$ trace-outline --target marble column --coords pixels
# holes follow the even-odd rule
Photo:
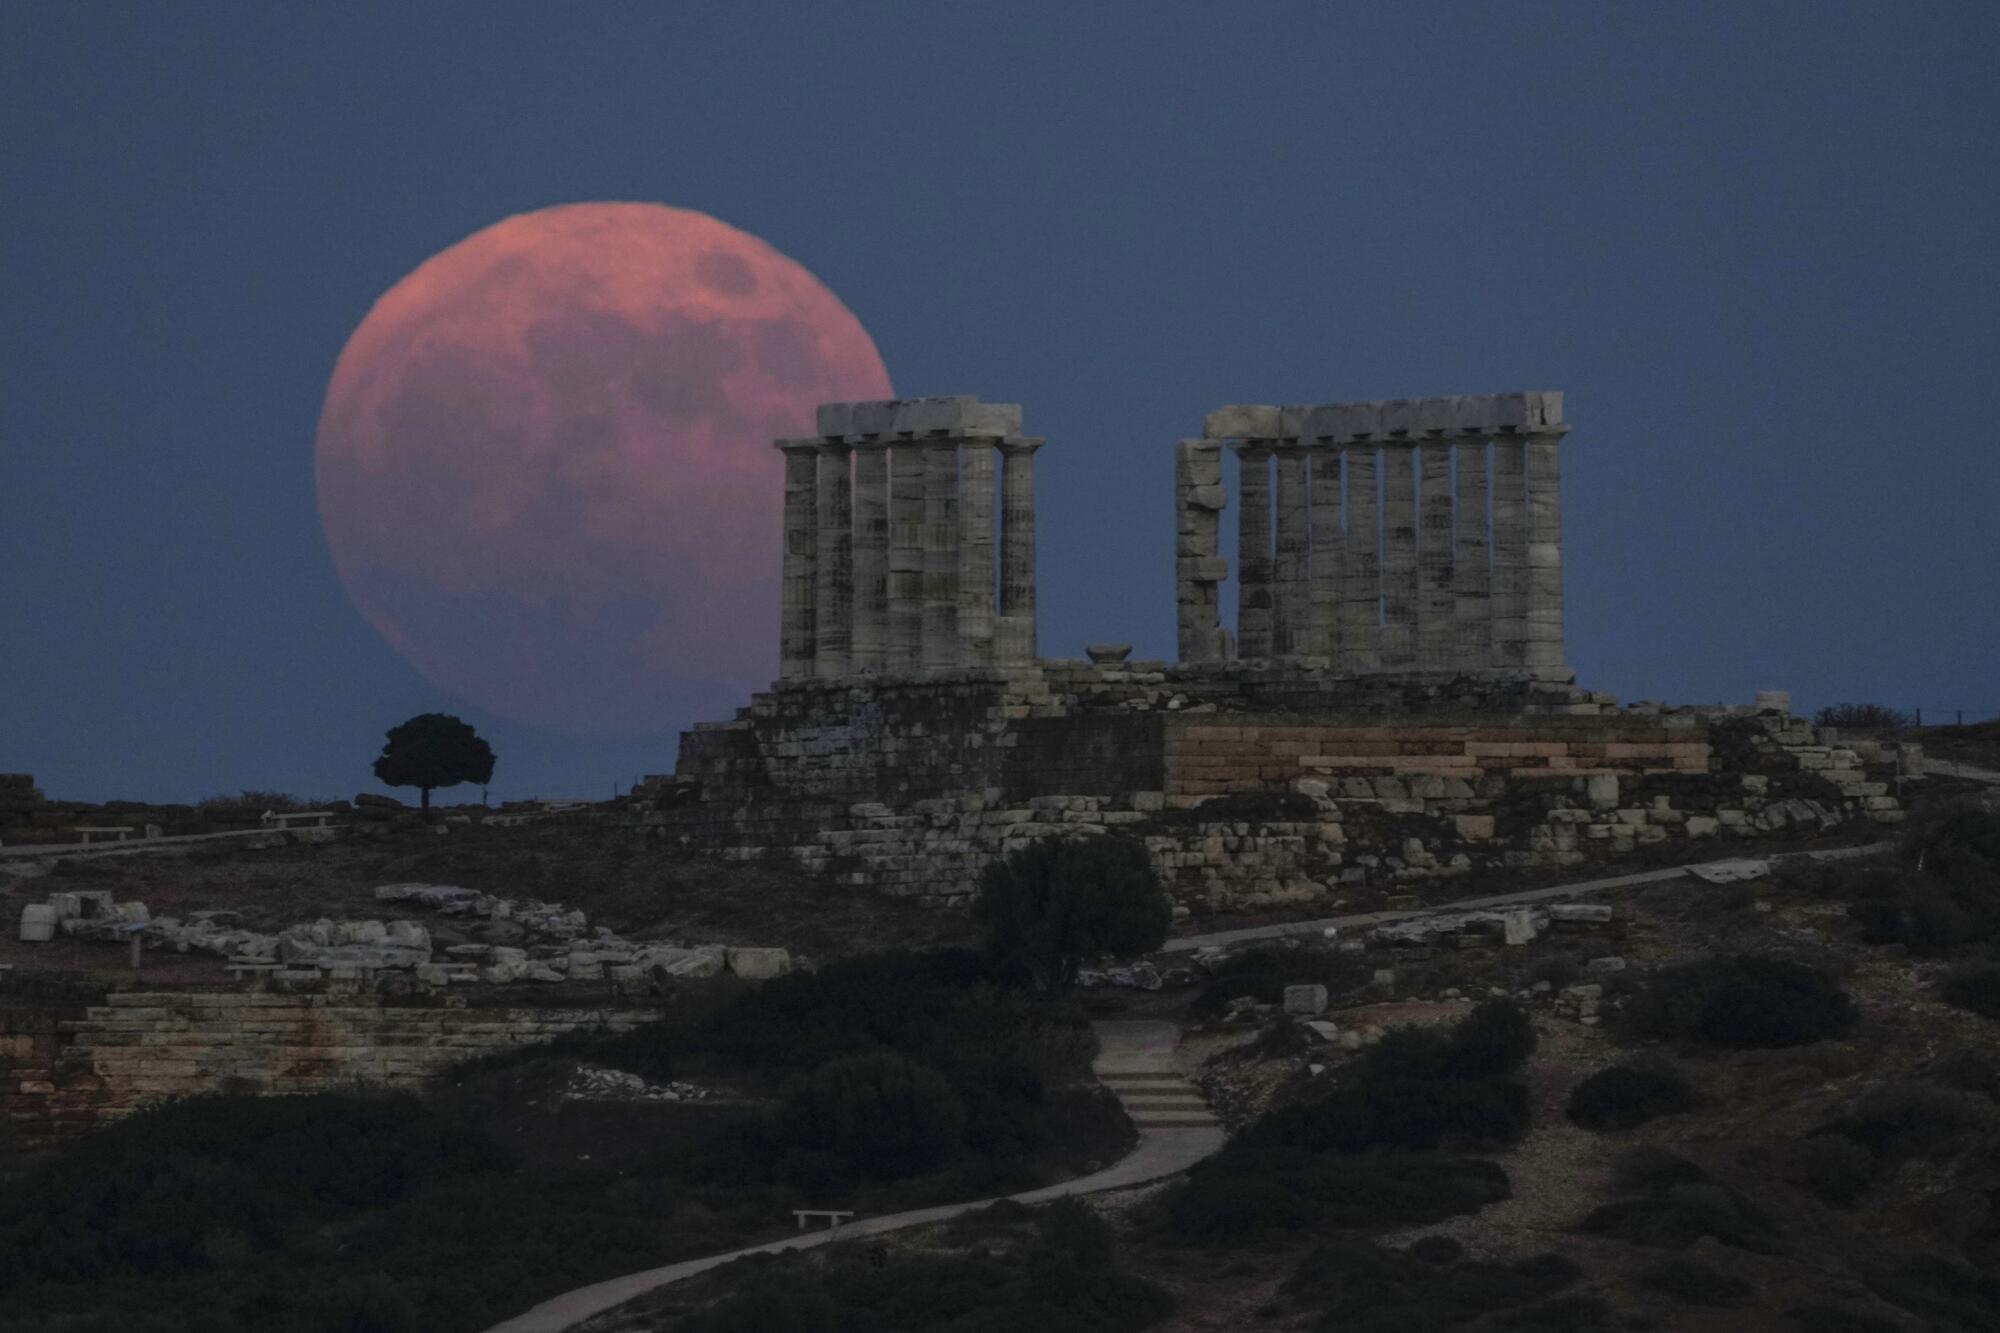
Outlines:
[[[1339,670],[1354,674],[1372,673],[1381,670],[1380,587],[1380,541],[1376,444],[1364,441],[1341,445],[1340,453],[1345,470],[1347,513],[1338,621],[1341,654]]]
[[[878,438],[863,438],[854,443],[853,569],[854,607],[851,642],[851,669],[856,673],[882,673],[888,660],[889,542],[888,445]]]
[[[1452,445],[1447,441],[1429,437],[1421,446],[1416,665],[1420,671],[1441,672],[1452,667],[1455,623],[1455,599],[1450,577],[1454,560],[1453,529]]]
[[[850,662],[853,603],[852,532],[852,496],[850,448],[842,439],[821,442],[818,475],[818,550],[815,616],[816,632],[815,675],[834,678],[848,673]]]
[[[905,439],[894,442],[891,453],[888,568],[888,634],[885,667],[890,674],[914,675],[922,669],[924,472],[925,442]]]
[[[947,670],[960,664],[957,624],[958,598],[958,477],[957,440],[949,438],[925,438],[922,543],[922,667],[927,671]]]
[[[1489,667],[1492,661],[1489,576],[1488,481],[1485,438],[1461,439],[1456,444],[1456,505],[1452,575],[1454,618],[1452,665],[1457,671],[1478,671]]]
[[[1220,515],[1226,504],[1219,443],[1203,439],[1180,440],[1175,449],[1177,650],[1181,663],[1211,662],[1223,656],[1219,604],[1219,584],[1227,575],[1227,563],[1219,554]]]
[[[1272,655],[1274,611],[1273,605],[1270,464],[1271,450],[1267,441],[1246,440],[1233,445],[1238,457],[1240,503],[1238,556],[1239,588],[1237,655],[1242,660],[1266,659]]]
[[[1039,438],[1012,436],[999,442],[1002,456],[1002,512],[1000,610],[995,646],[996,661],[1007,664],[1031,664],[1038,660],[1036,609],[1036,536],[1034,455],[1044,441]]]
[[[1494,666],[1504,669],[1521,669],[1527,662],[1527,576],[1528,540],[1525,487],[1525,442],[1519,435],[1506,435],[1494,439],[1492,472],[1493,546],[1490,602]]]
[[[1548,674],[1561,673],[1565,664],[1561,536],[1559,449],[1562,431],[1530,434],[1525,447],[1526,475],[1526,553],[1524,587],[1524,663],[1531,671]]]
[[[1273,575],[1273,657],[1290,658],[1306,654],[1309,639],[1310,597],[1308,566],[1310,543],[1306,454],[1296,440],[1288,440],[1276,445],[1276,494]]]
[[[1333,446],[1322,444],[1309,447],[1309,483],[1308,630],[1304,653],[1334,663],[1339,650],[1338,611],[1343,564],[1342,487],[1340,454]]]
[[[1416,620],[1418,585],[1416,507],[1416,453],[1408,441],[1396,440],[1384,444],[1382,593],[1383,597],[1382,668],[1389,671],[1408,671],[1416,665]]]
[[[996,617],[996,590],[995,540],[996,494],[995,441],[984,438],[966,438],[960,445],[959,550],[957,627],[960,643],[960,663],[967,665],[988,665],[994,660]]]
[[[814,674],[818,547],[817,528],[818,510],[817,477],[820,443],[818,439],[776,441],[784,457],[784,488],[781,593],[780,679],[788,681],[809,678]]]

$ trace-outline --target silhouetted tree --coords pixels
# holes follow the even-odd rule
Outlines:
[[[433,712],[416,716],[389,730],[381,755],[374,762],[373,771],[377,779],[390,786],[421,788],[421,807],[428,812],[431,790],[467,782],[489,783],[496,759],[488,743],[470,726],[456,717]]]
[[[1045,991],[1062,991],[1072,985],[1082,959],[1098,953],[1129,954],[1149,952],[1163,944],[1171,919],[1171,904],[1141,845],[1111,835],[1040,841],[986,867],[978,911],[988,927],[988,950],[996,967]]]

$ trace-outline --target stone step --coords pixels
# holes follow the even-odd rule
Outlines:
[[[1175,1116],[1171,1117],[1133,1117],[1133,1122],[1139,1129],[1216,1128],[1220,1123],[1212,1116]]]

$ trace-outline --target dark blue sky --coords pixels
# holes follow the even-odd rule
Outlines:
[[[1840,698],[2000,712],[2000,428],[1991,409],[2000,354],[2000,5],[1966,4],[1339,4],[109,5],[63,2],[0,11],[0,763],[67,797],[185,799],[250,785],[332,796],[363,788],[383,728],[418,710],[459,711],[495,742],[497,795],[594,794],[671,765],[675,717],[651,740],[587,743],[484,716],[424,683],[351,608],[334,576],[314,506],[312,436],[333,359],[376,297],[425,258],[506,215],[568,201],[634,198],[699,209],[763,238],[819,275],[872,331],[898,390],[1022,402],[1040,454],[1043,651],[1117,638],[1172,654],[1171,448],[1213,405],[1562,387],[1574,427],[1564,465],[1570,659],[1586,683],[1628,697],[1745,701],[1760,687],[1789,687],[1806,707]]]

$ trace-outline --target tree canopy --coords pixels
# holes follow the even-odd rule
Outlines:
[[[1025,980],[1040,990],[1067,990],[1084,958],[1098,953],[1131,954],[1151,951],[1163,943],[1171,920],[1171,905],[1143,847],[1130,840],[1109,835],[1037,842],[986,867],[978,909],[989,930],[988,947],[997,970]]]
[[[390,729],[381,754],[374,762],[373,772],[380,781],[389,786],[421,788],[423,809],[428,810],[431,790],[467,782],[489,783],[496,761],[490,745],[457,716],[426,712]]]

